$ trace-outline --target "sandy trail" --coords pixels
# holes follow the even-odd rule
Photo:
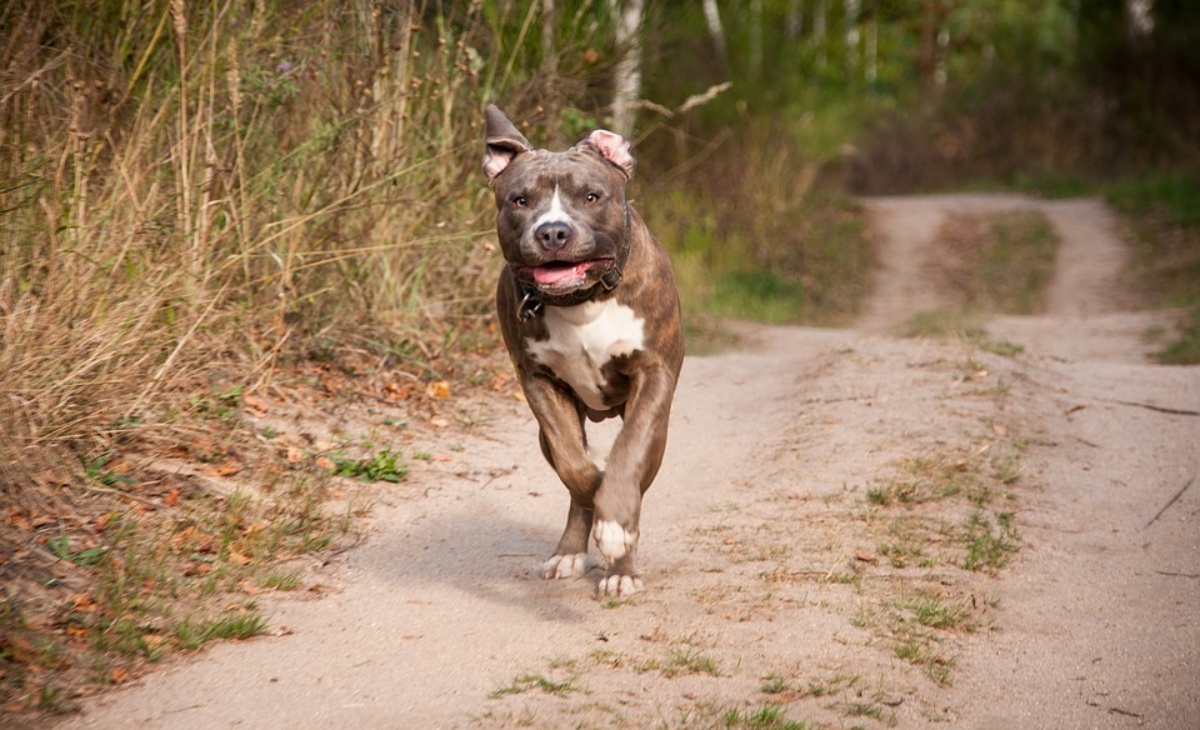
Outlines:
[[[267,608],[278,636],[219,646],[91,702],[62,728],[717,727],[776,704],[788,719],[818,727],[1193,728],[1200,702],[1200,485],[1184,488],[1200,469],[1200,419],[1164,410],[1200,412],[1200,369],[1147,365],[1141,333],[1163,314],[1121,312],[1119,277],[1125,254],[1109,211],[1092,201],[1048,203],[1010,196],[948,196],[870,201],[882,264],[875,296],[858,330],[751,328],[749,350],[687,361],[677,399],[666,463],[645,504],[641,552],[647,592],[617,605],[599,603],[585,581],[542,581],[536,572],[558,537],[567,497],[538,452],[533,418],[515,401],[463,404],[483,420],[446,465],[418,469],[409,484],[382,493],[370,539],[312,577],[333,590],[321,600],[275,600]],[[990,321],[988,331],[1027,347],[1017,358],[1003,358],[954,343],[894,339],[886,333],[911,313],[939,305],[922,280],[921,258],[945,212],[1027,207],[1044,209],[1064,240],[1048,315]],[[1024,471],[1010,493],[1021,549],[996,578],[936,559],[899,567],[881,559],[880,515],[869,507],[866,493],[895,479],[908,459],[947,453],[1016,456]],[[898,656],[884,611],[906,596],[935,594],[971,604],[977,630],[938,631],[936,647],[953,673],[947,686]],[[958,525],[971,508],[960,501],[927,507],[920,518]],[[935,559],[944,547],[936,537],[926,548]]]

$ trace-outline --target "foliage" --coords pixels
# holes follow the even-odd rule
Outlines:
[[[396,483],[402,481],[407,475],[408,467],[399,462],[402,453],[386,449],[379,452],[375,457],[360,459],[349,459],[335,458],[333,475],[358,478],[364,481],[382,481]]]
[[[1157,357],[1164,364],[1200,364],[1200,178],[1192,175],[1171,174],[1150,176],[1119,181],[1107,187],[1107,199],[1131,220],[1134,246],[1133,268],[1150,304],[1188,308],[1188,312],[1178,337],[1166,345]]]

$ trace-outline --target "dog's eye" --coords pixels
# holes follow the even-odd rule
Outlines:
[[[512,202],[515,207],[522,208],[527,207],[528,203],[526,196],[520,195],[513,198]]]
[[[587,203],[594,203],[600,200],[601,194],[594,192],[586,194],[585,199]]]

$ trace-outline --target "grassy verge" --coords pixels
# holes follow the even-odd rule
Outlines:
[[[268,623],[257,602],[262,593],[297,590],[303,582],[297,558],[327,549],[348,532],[349,522],[324,510],[329,478],[317,472],[276,485],[289,491],[272,497],[253,497],[238,491],[218,497],[200,486],[199,480],[168,471],[117,462],[97,467],[87,481],[58,486],[54,504],[40,509],[14,506],[7,509],[5,537],[24,546],[7,555],[0,568],[5,574],[4,605],[0,621],[0,690],[7,713],[60,713],[72,710],[78,698],[99,687],[127,682],[167,655],[196,650],[214,640],[248,638],[264,631]]]
[[[1188,315],[1183,330],[1157,354],[1158,360],[1165,364],[1200,364],[1200,180],[1192,176],[1172,175],[1144,177],[1112,184],[1106,192],[1107,199],[1130,220],[1134,250],[1133,270],[1146,297],[1152,305],[1188,308]]]
[[[714,196],[710,198],[689,193],[663,193],[654,199],[649,217],[656,234],[671,250],[685,312],[690,317],[711,315],[777,324],[844,324],[852,320],[865,294],[872,258],[866,227],[857,205],[846,199],[797,191],[794,198],[778,191],[776,200],[738,202]],[[764,191],[772,186],[766,179],[754,181]],[[705,340],[704,332],[694,332]]]

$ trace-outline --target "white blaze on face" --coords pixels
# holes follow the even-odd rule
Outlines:
[[[540,215],[534,223],[530,226],[529,230],[535,232],[543,225],[549,223],[565,223],[572,226],[574,222],[563,206],[558,185],[556,186],[551,201],[549,209]]]
[[[644,320],[638,317],[631,308],[610,299],[602,302],[588,302],[572,307],[546,306],[543,315],[549,338],[540,342],[530,337],[526,343],[528,350],[537,361],[550,368],[558,378],[567,383],[587,406],[600,412],[610,407],[604,400],[602,389],[604,382],[603,368],[612,358],[629,355],[644,347]]]

